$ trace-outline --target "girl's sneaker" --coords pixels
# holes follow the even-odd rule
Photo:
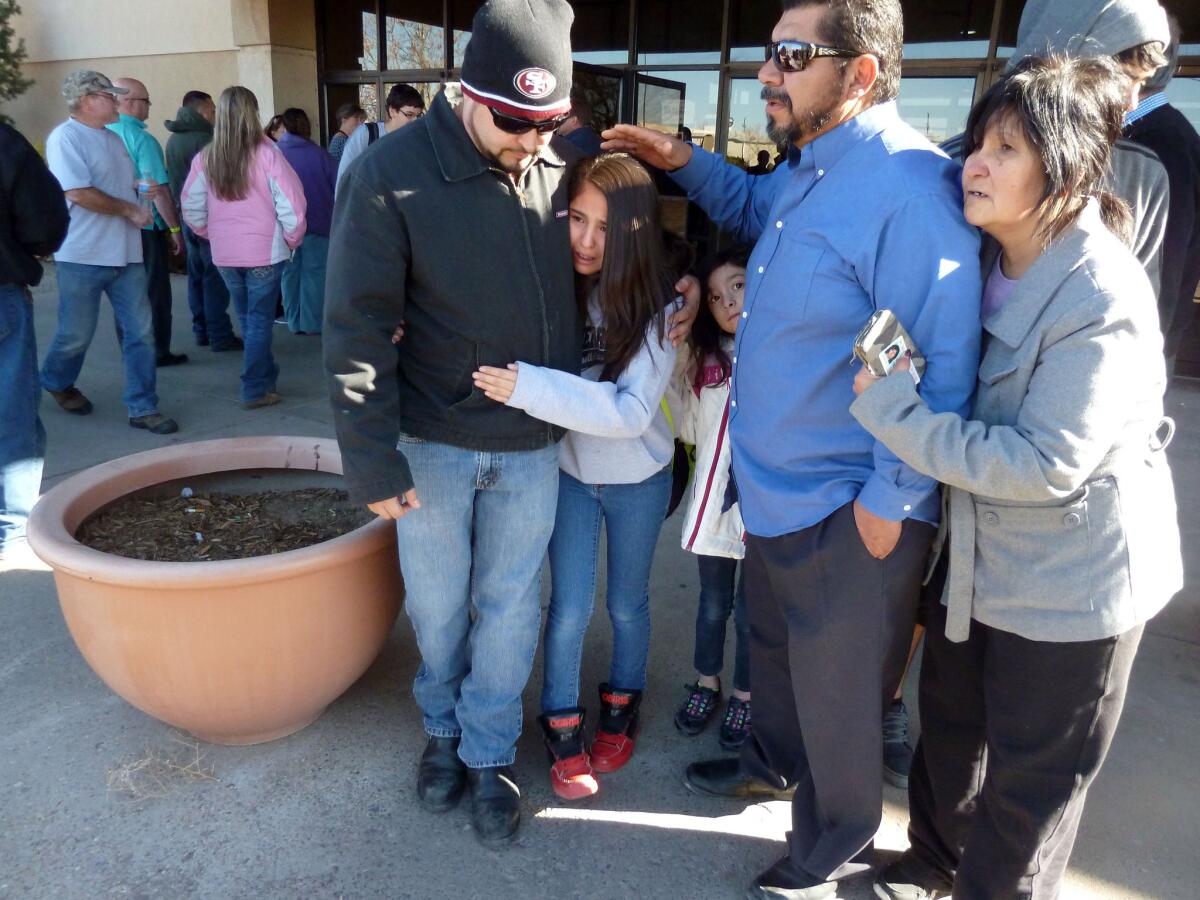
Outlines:
[[[742,700],[734,696],[730,696],[724,718],[719,733],[719,743],[722,748],[728,751],[735,751],[740,749],[749,735],[751,727],[751,702]]]
[[[598,786],[590,759],[583,742],[583,726],[585,712],[581,707],[548,713],[539,717],[551,762],[550,779],[552,788],[558,796],[566,800],[577,800],[596,794]]]
[[[698,682],[686,686],[688,698],[675,715],[674,722],[678,730],[689,736],[695,736],[705,728],[714,716],[718,708],[720,700],[720,688],[712,689],[701,686]]]
[[[591,763],[596,772],[605,773],[614,772],[626,764],[633,753],[639,728],[639,708],[642,695],[641,690],[624,690],[610,687],[606,682],[599,686],[601,706],[600,716],[591,751]]]

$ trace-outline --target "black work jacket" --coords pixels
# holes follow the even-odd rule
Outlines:
[[[37,285],[42,277],[42,267],[35,257],[48,255],[58,248],[67,235],[69,216],[62,187],[34,149],[20,133],[6,124],[0,123],[0,284]]]
[[[396,443],[400,434],[479,451],[515,451],[542,448],[560,439],[563,430],[489,399],[473,387],[472,374],[481,364],[502,367],[516,360],[578,373],[581,341],[575,298],[567,216],[569,169],[578,152],[558,138],[516,183],[477,152],[443,90],[422,119],[373,143],[343,174],[339,184],[329,247],[323,339],[325,364],[348,490],[355,501],[371,502],[397,496],[414,486],[408,464]],[[390,341],[395,326],[403,320],[406,333],[398,347]]]

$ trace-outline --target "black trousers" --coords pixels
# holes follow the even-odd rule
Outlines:
[[[1142,625],[1116,637],[1096,641],[1057,643],[1034,641],[972,621],[970,639],[956,644],[944,638],[946,610],[940,602],[927,604],[928,625],[919,688],[921,735],[910,776],[910,854],[937,880],[953,888],[954,900],[1054,900],[1073,847],[1088,788],[1107,755],[1123,706],[1129,675],[1142,634]]]
[[[882,815],[882,717],[902,674],[910,646],[921,580],[935,528],[914,520],[905,521],[898,547],[882,562],[868,554],[855,525],[852,504],[847,504],[813,527],[777,538],[748,537],[745,564],[745,587],[750,626],[750,663],[754,697],[754,725],[740,758],[743,772],[776,784],[796,783],[787,863],[798,885],[833,880],[866,870],[867,864],[852,859],[871,843]]]
[[[147,293],[151,309],[153,337],[157,356],[162,357],[170,352],[172,325],[172,295],[169,268],[167,231],[142,229],[141,234],[142,238],[143,262],[147,278]]]

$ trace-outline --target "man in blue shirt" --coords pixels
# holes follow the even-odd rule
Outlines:
[[[870,844],[881,818],[881,718],[906,661],[923,570],[939,516],[937,484],[901,462],[853,421],[848,412],[856,366],[849,361],[856,334],[876,309],[891,309],[929,362],[919,391],[933,409],[966,413],[976,378],[980,341],[978,235],[963,219],[959,167],[901,120],[896,106],[903,32],[899,0],[786,0],[760,77],[772,139],[789,145],[788,160],[769,175],[754,177],[701,149],[650,131],[621,125],[607,133],[609,149],[624,149],[665,170],[725,229],[755,243],[733,362],[730,409],[733,466],[748,534],[745,579],[750,618],[754,725],[740,758],[691,765],[686,782],[696,792],[738,797],[794,795],[788,855],[758,877],[748,896],[811,900],[835,896],[837,879],[865,871],[858,854]]]

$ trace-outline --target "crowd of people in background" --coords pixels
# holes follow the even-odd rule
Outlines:
[[[180,426],[159,409],[155,370],[189,362],[172,348],[170,257],[186,254],[188,308],[196,347],[242,354],[239,402],[248,411],[280,403],[274,327],[319,337],[349,495],[396,525],[407,605],[421,659],[413,687],[427,737],[415,791],[423,808],[445,813],[469,795],[472,830],[487,847],[510,843],[522,820],[514,763],[525,689],[542,639],[540,718],[552,791],[567,803],[591,796],[638,751],[652,642],[650,579],[662,523],[682,504],[680,546],[698,559],[692,679],[673,724],[691,738],[718,719],[723,756],[687,766],[686,788],[708,797],[792,802],[786,852],[748,886],[750,898],[833,898],[839,881],[867,872],[886,779],[909,789],[909,850],[873,875],[881,899],[1058,897],[1087,793],[1111,746],[1144,625],[1183,584],[1163,395],[1200,276],[1200,137],[1162,95],[1175,67],[1180,34],[1156,0],[1028,0],[1008,68],[973,106],[964,133],[938,149],[899,116],[902,15],[899,0],[784,0],[758,76],[776,156],[742,168],[678,135],[622,124],[599,132],[590,103],[572,90],[571,7],[563,0],[488,0],[475,17],[460,76],[430,101],[406,83],[391,87],[379,122],[353,102],[337,108],[327,149],[299,107],[262,122],[258,98],[244,86],[184,95],[164,149],[146,129],[152,96],[143,81],[78,70],[62,84],[69,117],[47,137],[45,163],[16,131],[0,124],[0,372],[9,387],[0,400],[0,550],[19,542],[38,489],[46,433],[36,411],[41,389],[73,416],[94,412],[78,383],[106,295],[116,317],[129,426],[165,436]],[[604,528],[612,657],[590,721],[580,679]],[[700,258],[659,216],[664,184],[723,230],[725,247]],[[29,300],[51,252],[59,285],[56,329],[39,371]],[[886,310],[904,333],[857,373],[845,361],[868,320]],[[921,640],[921,741],[909,744],[903,680]],[[552,586],[544,624],[539,589],[546,556]],[[724,684],[726,633],[734,621],[733,669]]]

